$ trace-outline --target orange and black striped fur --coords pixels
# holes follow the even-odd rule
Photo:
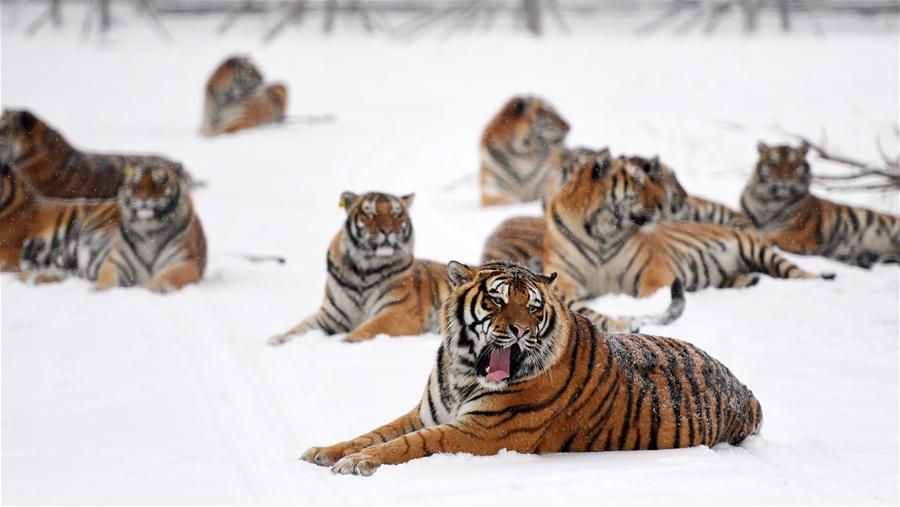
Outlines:
[[[481,140],[481,169],[480,178],[482,207],[537,200],[542,194],[551,147],[562,142],[570,127],[549,104],[541,98],[530,96],[517,96],[509,100],[486,127]]]
[[[776,252],[773,246],[753,233],[714,224],[660,221],[667,201],[666,189],[650,178],[640,166],[622,157],[613,160],[596,158],[585,164],[551,201],[547,211],[547,231],[544,242],[543,268],[545,272],[553,271],[559,274],[557,285],[565,296],[577,299],[609,293],[623,293],[643,298],[680,280],[688,292],[707,287],[743,287],[755,284],[760,273],[779,278],[821,278],[803,270]],[[834,278],[831,274],[820,277]]]
[[[112,199],[117,196],[125,178],[123,170],[127,166],[147,168],[167,168],[173,171],[186,182],[190,183],[191,179],[181,164],[158,156],[146,155],[128,155],[89,153],[76,149],[57,131],[27,110],[4,110],[0,122],[0,164],[12,164],[20,175],[26,178],[38,193],[46,197],[69,199],[77,198]]]
[[[395,336],[415,335],[437,331],[439,306],[450,290],[445,265],[413,258],[414,232],[408,212],[413,200],[413,194],[400,197],[376,192],[359,195],[345,191],[341,197],[341,205],[348,211],[345,224],[332,241],[327,254],[328,276],[321,308],[285,333],[272,337],[268,343],[278,345],[312,329],[319,329],[328,334],[346,333],[346,341],[353,342],[371,339],[380,334]]]
[[[162,292],[178,289],[201,279],[206,265],[206,244],[204,234],[184,185],[169,168],[142,169],[126,167],[126,180],[117,200],[64,200],[44,198],[35,194],[28,183],[18,178],[13,170],[4,165],[3,174],[4,207],[0,215],[4,228],[3,241],[4,269],[8,268],[18,250],[16,262],[25,277],[40,281],[54,281],[73,273],[94,282],[99,289],[120,286],[140,286]],[[5,235],[10,230],[16,230],[14,235]],[[7,191],[13,196],[8,200]]]
[[[207,82],[202,132],[207,135],[233,132],[269,123],[284,121],[287,102],[287,90],[284,84],[277,83],[265,86],[262,74],[247,56],[234,56],[225,60],[214,72]]]
[[[756,168],[742,196],[741,203],[743,209],[763,236],[783,250],[797,254],[818,255],[865,268],[880,262],[900,263],[900,218],[865,208],[840,204],[817,197],[810,193],[811,171],[806,158],[809,147],[805,143],[796,148],[788,146],[769,146],[760,142],[758,146],[759,158]]]
[[[447,269],[455,287],[441,308],[442,343],[421,400],[409,413],[363,436],[327,447],[312,447],[301,458],[341,474],[372,475],[380,465],[398,464],[437,453],[467,453],[490,456],[504,449],[525,453],[588,452],[595,451],[672,449],[726,442],[735,445],[759,431],[762,420],[761,406],[751,391],[734,376],[729,369],[697,347],[679,340],[639,334],[608,334],[596,329],[586,317],[568,310],[552,286],[553,276],[538,275],[511,263],[489,263],[478,269],[451,262]]]
[[[651,180],[664,187],[666,202],[662,210],[662,216],[667,220],[718,224],[743,229],[752,227],[750,220],[742,213],[734,211],[724,205],[695,196],[689,196],[680,183],[671,168],[661,163],[657,157],[650,159],[638,157],[628,157],[629,163],[642,169]],[[513,217],[501,223],[486,240],[482,261],[505,260],[516,262],[536,271],[543,269],[544,237],[547,228],[545,217]],[[550,158],[549,171],[545,186],[544,201],[545,210],[549,201],[591,157],[606,159],[612,158],[607,148],[597,151],[586,148],[569,149],[561,146],[553,148]]]

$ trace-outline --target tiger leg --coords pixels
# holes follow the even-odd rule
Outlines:
[[[202,272],[199,264],[195,261],[187,261],[170,268],[159,274],[152,279],[146,284],[146,288],[156,292],[167,292],[180,289],[186,285],[199,282],[202,276]]]
[[[56,283],[61,282],[67,278],[67,273],[61,270],[49,269],[43,269],[35,271],[24,271],[18,274],[17,277],[20,281],[37,285]]]
[[[815,279],[820,278],[828,280],[834,279],[836,275],[832,273],[817,274],[806,271],[776,252],[771,244],[760,240],[752,236],[747,236],[741,240],[740,250],[742,258],[748,263],[751,271],[765,274],[774,278],[795,279]],[[744,244],[745,240],[750,244]]]
[[[95,283],[95,288],[99,290],[104,290],[119,286],[119,273],[114,263],[107,259],[103,263],[99,269]]]
[[[756,285],[760,279],[760,275],[757,273],[739,273],[724,280],[721,286],[723,288],[744,288]]]
[[[269,338],[268,343],[274,346],[281,345],[291,340],[295,337],[312,330],[319,329],[323,330],[328,336],[344,330],[343,329],[335,330],[325,323],[330,322],[328,315],[324,308],[320,308],[317,312],[304,319],[287,331],[273,336]]]
[[[459,422],[452,424],[440,425],[421,429],[413,433],[396,438],[385,443],[372,446],[355,453],[347,455],[338,461],[331,469],[334,473],[370,476],[383,464],[398,464],[439,453],[469,453],[482,456],[493,455],[505,448],[509,450],[526,453],[531,452],[535,445],[531,437],[522,436],[515,439],[490,438],[475,427],[467,426],[465,430],[459,428]]]
[[[486,207],[511,204],[516,202],[511,196],[506,193],[499,190],[493,180],[494,176],[490,174],[490,170],[486,164],[482,163],[480,175],[481,203],[481,207]]]
[[[386,334],[390,336],[405,336],[421,334],[424,330],[423,322],[427,320],[417,314],[422,308],[410,308],[405,305],[396,305],[388,308],[371,317],[349,332],[344,339],[348,342],[357,342],[371,339],[380,334]]]
[[[416,406],[413,410],[391,422],[359,437],[327,447],[311,447],[303,453],[301,460],[323,466],[330,466],[345,456],[357,452],[373,445],[383,443],[413,432],[424,427],[418,415],[420,406]]]

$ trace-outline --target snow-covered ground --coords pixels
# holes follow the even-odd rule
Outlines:
[[[897,152],[898,54],[896,22],[825,23],[826,35],[768,33],[750,39],[726,29],[714,36],[658,34],[636,38],[629,23],[577,24],[573,33],[536,40],[512,30],[427,37],[410,44],[343,30],[325,38],[314,24],[288,28],[272,45],[261,42],[266,20],[243,19],[222,39],[214,34],[219,20],[166,22],[176,42],[161,44],[142,20],[119,13],[125,21],[105,43],[79,41],[80,12],[68,12],[67,29],[26,39],[21,30],[39,11],[4,4],[0,90],[5,107],[28,107],[64,132],[77,146],[98,150],[161,152],[181,161],[209,186],[195,192],[195,203],[210,242],[209,266],[204,283],[164,297],[139,290],[92,291],[82,280],[31,288],[4,274],[2,281],[2,503],[549,503],[898,503],[898,270],[894,265],[865,271],[819,259],[791,256],[805,268],[838,272],[837,281],[787,282],[765,279],[751,290],[690,293],[684,317],[670,327],[645,330],[692,341],[725,363],[760,398],[766,418],[762,433],[738,447],[550,456],[438,456],[380,469],[372,478],[338,476],[297,460],[305,448],[351,438],[410,409],[419,398],[440,337],[379,338],[356,346],[313,332],[279,349],[266,346],[266,339],[316,309],[323,291],[325,249],[344,218],[337,204],[341,190],[417,192],[413,213],[419,257],[477,262],[485,235],[504,217],[537,213],[537,204],[479,210],[475,177],[479,133],[494,111],[513,93],[532,92],[546,96],[572,124],[571,144],[610,145],[614,152],[661,154],[690,191],[735,205],[754,160],[756,140],[789,141],[778,128],[821,139],[823,128],[833,150],[877,162],[876,134],[889,152]],[[215,64],[232,52],[250,53],[269,78],[289,83],[291,115],[335,113],[338,121],[324,125],[289,124],[210,140],[198,136],[203,83]],[[614,313],[656,312],[667,304],[666,294],[647,299],[601,298],[594,307]],[[842,194],[833,197],[897,212],[897,195]],[[247,263],[242,253],[285,255],[287,265]]]

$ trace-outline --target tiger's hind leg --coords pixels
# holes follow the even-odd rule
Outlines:
[[[390,336],[405,336],[421,334],[424,330],[423,319],[417,312],[418,308],[407,308],[402,305],[396,305],[382,311],[368,319],[348,333],[344,340],[348,342],[358,342],[371,339],[380,334],[386,334]]]
[[[301,460],[321,466],[331,466],[343,457],[360,451],[373,445],[383,443],[420,429],[424,426],[418,415],[419,408],[417,405],[413,410],[391,422],[356,438],[326,447],[312,447],[306,450],[301,457]]]
[[[186,285],[199,282],[202,276],[202,271],[197,262],[185,262],[166,270],[152,279],[146,284],[146,288],[156,292],[164,293],[174,290],[178,290]]]

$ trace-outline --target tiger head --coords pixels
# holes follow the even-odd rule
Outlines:
[[[177,212],[180,208],[182,193],[181,184],[175,172],[169,166],[143,167],[136,168],[130,166],[125,168],[125,179],[119,195],[119,201],[124,223],[134,225],[174,220],[179,214]]]
[[[414,199],[414,194],[397,197],[386,193],[372,192],[360,195],[348,191],[342,193],[340,205],[345,208],[347,215],[344,231],[349,247],[367,261],[391,261],[401,257],[412,257],[414,242],[413,228],[408,211]]]
[[[556,112],[554,108],[541,98],[530,96],[518,96],[509,100],[485,132],[486,140],[490,145],[496,142],[510,144],[515,151],[522,153],[528,153],[544,151],[551,146],[562,142],[570,128],[567,122]]]
[[[565,345],[563,328],[566,324],[564,304],[551,284],[557,275],[544,276],[509,262],[490,262],[476,268],[452,261],[448,265],[448,276],[453,286],[452,292],[444,301],[441,313],[441,328],[447,348],[472,369],[471,373],[483,387],[496,388],[535,377],[555,363]]]
[[[605,147],[598,151],[586,147],[568,148],[558,144],[551,149],[548,161],[548,181],[555,185],[557,189],[569,181],[575,173],[587,160],[590,156],[598,156],[602,158],[607,158],[611,157],[609,149]]]
[[[627,159],[628,163],[637,168],[640,168],[651,180],[665,189],[666,199],[666,204],[664,210],[664,214],[668,217],[676,219],[682,218],[683,214],[688,211],[686,204],[688,194],[677,179],[673,170],[665,164],[661,163],[658,156],[651,158],[632,156]]]
[[[804,142],[796,148],[789,146],[769,146],[761,142],[757,146],[759,157],[754,173],[751,179],[752,192],[755,197],[762,201],[794,201],[808,194],[811,181],[810,166],[806,159],[809,148],[808,144]]]
[[[551,204],[557,212],[565,215],[569,222],[579,222],[588,236],[603,243],[616,241],[624,233],[629,233],[647,225],[655,223],[662,217],[666,199],[666,192],[663,186],[651,179],[641,166],[623,157],[612,159],[608,156],[592,156],[587,159],[574,176],[557,194]]]
[[[222,105],[234,103],[243,99],[263,83],[263,75],[247,56],[233,56],[226,59],[214,72],[207,83],[207,93],[215,98],[217,104]]]
[[[28,110],[18,110],[4,109],[0,121],[0,164],[7,164],[16,163],[32,151],[42,137],[47,128],[46,124]]]

